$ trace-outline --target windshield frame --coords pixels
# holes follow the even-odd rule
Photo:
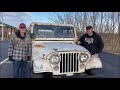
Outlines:
[[[36,39],[45,40],[47,39],[52,40],[57,40],[55,39],[60,40],[66,39],[65,38],[69,40],[74,40],[72,39],[76,36],[75,32],[74,28],[75,30],[74,26],[68,25],[52,25],[50,24],[50,26],[60,26],[66,27],[64,26],[73,28],[72,31],[73,29],[72,33],[73,33],[71,37],[59,37],[61,36],[57,37],[43,37],[37,38],[36,36]],[[33,30],[32,33],[35,33],[34,27],[36,24],[35,24],[34,24],[31,29]],[[41,26],[47,25],[48,27],[49,25],[45,24],[44,25],[42,24],[37,24],[38,25],[43,25]]]

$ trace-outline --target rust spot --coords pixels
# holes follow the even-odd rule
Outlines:
[[[35,47],[40,48],[44,48],[46,46],[40,45],[35,45]]]

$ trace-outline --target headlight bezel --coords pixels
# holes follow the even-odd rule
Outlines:
[[[49,62],[54,65],[58,65],[60,62],[60,56],[57,54],[52,54],[49,59]],[[52,59],[53,57],[57,57],[58,59],[58,61],[57,62],[53,62]]]
[[[87,62],[89,60],[89,56],[88,53],[84,52],[86,53],[81,53],[78,58],[79,58],[79,61],[83,63]],[[86,58],[86,59],[85,60],[85,58]]]

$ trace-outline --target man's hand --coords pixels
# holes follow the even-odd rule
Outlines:
[[[12,56],[9,56],[9,60],[12,61],[13,61]]]
[[[28,62],[31,58],[31,56],[27,56],[27,57]]]
[[[81,42],[80,42],[78,38],[75,40],[73,41],[78,45],[80,45]]]
[[[77,43],[79,46],[81,42],[79,41]]]
[[[75,42],[77,45],[81,45],[79,44],[82,42],[79,41]]]

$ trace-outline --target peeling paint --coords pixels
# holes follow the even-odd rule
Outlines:
[[[57,53],[53,51],[56,50],[58,51],[56,52],[68,52],[66,51],[71,52],[88,52],[88,50],[82,46],[76,44],[74,41],[75,38],[76,37],[77,37],[76,30],[74,27],[74,31],[75,37],[74,36],[74,38],[37,38],[32,40],[32,46],[33,56],[34,64],[33,62],[34,71],[35,73],[48,72],[53,72],[53,75],[60,75],[63,73],[60,73],[58,69],[58,71],[54,71],[54,69],[53,71],[54,65],[50,65],[52,64],[48,61],[49,58],[47,57],[51,54],[49,53],[54,53],[52,52]],[[85,71],[86,64],[80,64],[79,70],[80,69],[82,69],[78,72],[73,72],[76,73],[81,73]],[[32,29],[31,30],[33,31],[33,28],[35,24],[42,25],[52,25],[50,24],[46,24],[33,22],[31,25],[33,27],[31,27]],[[71,25],[66,25],[62,24],[64,25],[54,24],[57,26],[71,26],[73,27],[75,26]],[[69,72],[71,73],[67,72],[66,75],[73,75],[73,73]],[[59,70],[60,68],[60,64],[57,66],[59,66]]]
[[[45,48],[45,46],[41,45],[35,45],[35,47],[40,48]]]

